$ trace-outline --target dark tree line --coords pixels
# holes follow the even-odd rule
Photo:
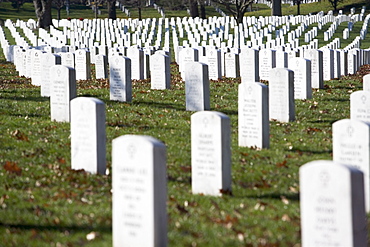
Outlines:
[[[191,17],[196,18],[194,17],[206,18],[206,1],[211,2],[224,8],[232,14],[237,23],[241,23],[244,16],[248,9],[255,0],[160,0],[150,2],[154,2],[159,5],[173,10],[188,9]],[[60,18],[60,11],[65,5],[65,1],[71,1],[69,0],[33,0],[36,16],[38,20],[38,26],[42,28],[48,28],[52,23],[51,9],[53,5],[57,10],[59,20]],[[97,11],[97,7],[102,4],[106,4],[108,12],[108,18],[112,19],[116,19],[116,0],[76,0],[85,5],[87,1],[95,1],[90,3],[95,6],[95,11]],[[139,19],[141,19],[141,10],[147,5],[149,0],[119,0],[123,5],[138,9]],[[272,0],[274,6],[272,12],[273,15],[281,15],[281,0]],[[96,12],[94,17],[98,17]],[[25,1],[23,0],[13,0],[16,1]]]

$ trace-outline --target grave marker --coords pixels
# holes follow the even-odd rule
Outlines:
[[[351,93],[350,98],[350,118],[367,122],[370,122],[370,91],[363,91],[362,90]]]
[[[76,84],[75,69],[62,65],[55,65],[50,68],[51,84],[50,106],[51,110],[51,119],[60,122],[70,122],[70,101],[77,96],[77,91]]]
[[[107,70],[108,64],[108,60],[107,56],[106,56],[102,54],[98,54],[97,56],[96,54],[94,61],[95,61],[96,79],[104,79],[108,78],[108,68]]]
[[[88,172],[95,174],[105,174],[106,170],[106,152],[105,115],[105,107],[103,102],[99,99],[86,97],[78,97],[71,100],[71,167],[75,170],[83,169]]]
[[[269,134],[270,130],[269,123],[268,86],[257,82],[243,83],[239,84],[238,97],[238,131],[239,129],[238,140],[239,146],[248,147],[269,148]]]
[[[150,56],[150,62],[151,84],[151,89],[170,89],[170,81],[171,83],[170,76],[170,60],[168,56],[162,54],[156,53]]]
[[[132,98],[132,92],[131,69],[131,61],[128,57],[120,56],[113,56],[110,63],[110,75],[109,79],[110,85],[110,100],[126,102],[131,102]]]
[[[229,117],[222,113],[209,111],[195,112],[191,117],[191,149],[192,171],[192,192],[195,194],[202,193],[200,194],[219,196],[223,193],[231,192],[231,151],[230,147],[231,143],[230,136],[231,132],[230,121]]]
[[[312,161],[302,166],[299,171],[300,179],[300,197],[301,219],[302,247],[325,247],[329,246],[348,247],[363,247],[367,246],[366,214],[364,204],[364,187],[363,173],[354,168],[331,161]]]
[[[186,111],[201,111],[210,109],[210,88],[208,74],[208,65],[198,62],[187,63],[185,70],[185,83],[186,105]]]
[[[289,69],[291,69],[294,73],[294,98],[297,99],[311,99],[312,97],[311,75],[311,61],[307,59],[296,57],[297,58],[292,58],[289,63]]]
[[[239,54],[240,64],[240,71],[241,81],[244,82],[259,82],[260,78],[259,77],[259,51],[255,49],[242,49],[241,53]]]
[[[112,176],[113,198],[113,247],[130,246],[167,246],[167,220],[166,203],[167,199],[166,176],[166,148],[163,143],[149,136],[143,136],[125,135],[114,139],[112,145]]]
[[[59,55],[50,53],[42,53],[41,62],[42,73],[41,82],[41,96],[46,97],[50,97],[51,91],[50,89],[51,83],[50,68],[54,65],[62,64],[61,63],[61,59]]]
[[[269,115],[270,119],[274,119],[278,121],[285,122],[295,121],[295,115],[294,92],[294,71],[284,68],[275,68],[270,71],[269,92]]]
[[[352,166],[360,170],[364,173],[365,199],[365,204],[366,212],[369,212],[369,189],[370,151],[370,124],[359,120],[346,119],[342,119],[332,124],[333,140],[333,160],[340,163]]]
[[[84,80],[91,79],[91,75],[90,58],[90,52],[82,49],[80,49],[75,52],[75,64],[76,76],[76,80]]]

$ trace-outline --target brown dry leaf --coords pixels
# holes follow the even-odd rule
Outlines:
[[[58,162],[61,164],[65,164],[66,162],[64,158],[58,157],[57,158]]]
[[[284,196],[281,196],[281,199],[284,204],[288,205],[289,204],[289,200]]]
[[[17,140],[28,141],[30,140],[28,138],[25,134],[18,130],[14,130],[16,131],[11,132],[11,135],[17,139]]]
[[[282,219],[282,221],[286,222],[290,222],[291,221],[290,217],[286,214],[284,214],[281,219]]]
[[[19,167],[18,167],[17,163],[9,161],[6,161],[3,167],[4,167],[5,170],[11,173],[15,173],[16,175],[20,176],[22,172],[22,169]]]
[[[279,168],[283,168],[281,167],[287,168],[289,167],[285,164],[287,164],[287,160],[284,160],[284,161],[280,163],[276,163],[276,166]]]
[[[184,209],[186,208],[182,206],[178,204],[177,203],[176,207],[179,211],[180,212],[186,214],[188,213],[188,210]]]
[[[180,166],[180,169],[184,172],[191,172],[191,166]]]

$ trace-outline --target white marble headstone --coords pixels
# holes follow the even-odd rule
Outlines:
[[[370,91],[363,91],[362,90],[351,93],[350,98],[350,117],[351,119],[355,119],[367,122],[370,122]]]
[[[130,102],[132,99],[132,92],[131,69],[131,61],[129,58],[122,56],[113,56],[110,62],[110,75],[109,79],[110,85],[110,100],[126,102]]]
[[[240,71],[241,81],[244,82],[259,82],[260,78],[259,77],[259,51],[255,49],[242,49],[241,53],[239,54],[240,64]]]
[[[311,99],[312,97],[311,73],[311,61],[307,59],[296,57],[297,58],[292,58],[289,62],[289,69],[293,70],[294,74],[294,98],[297,99]]]
[[[256,82],[252,82],[246,83],[242,82],[239,86],[238,93],[238,140],[239,146],[248,147],[269,148],[269,136],[270,132],[269,121],[268,88],[266,85]]]
[[[323,77],[323,55],[322,51],[314,49],[308,49],[304,51],[304,58],[311,60],[311,80],[312,88],[324,88]]]
[[[269,115],[270,119],[274,119],[281,122],[289,122],[295,120],[295,113],[294,90],[294,71],[284,68],[275,68],[270,71],[269,92]]]
[[[302,247],[326,247],[330,246],[345,247],[363,247],[367,246],[367,225],[364,201],[363,178],[363,173],[357,169],[331,161],[324,161],[322,160],[309,162],[301,167],[299,172],[300,176],[300,199],[301,223]]]
[[[91,73],[90,56],[90,52],[83,49],[80,49],[75,52],[75,64],[76,76],[76,80],[84,80],[91,79]]]
[[[185,68],[185,82],[186,104],[186,111],[201,111],[210,109],[210,87],[208,75],[208,65],[198,62],[193,62],[187,64]]]
[[[106,56],[102,54],[97,54],[94,59],[95,65],[96,79],[104,79],[108,78],[108,60],[107,56]]]
[[[44,53],[42,54],[41,63],[42,72],[41,89],[41,96],[46,97],[50,97],[51,92],[50,89],[51,83],[50,68],[54,65],[55,65],[61,64],[61,59],[59,55],[50,53]]]
[[[203,111],[192,114],[191,119],[191,139],[192,185],[192,192],[195,194],[199,194],[219,196],[225,193],[231,192],[231,130],[229,117],[222,113],[210,111]]]
[[[70,101],[77,96],[77,92],[75,70],[72,68],[62,65],[55,65],[50,68],[51,86],[50,102],[51,114],[51,119],[60,122],[70,122]]]
[[[170,82],[171,84],[170,76],[171,78],[170,69],[170,60],[168,56],[158,53],[156,53],[150,56],[150,63],[151,85],[151,89],[170,89]]]
[[[105,104],[100,100],[95,98],[83,97],[78,97],[71,100],[71,122],[71,167],[75,170],[83,169],[88,172],[95,174],[105,174],[106,170],[106,145],[105,116]]]
[[[359,120],[346,119],[342,119],[332,124],[333,140],[333,160],[343,164],[353,166],[360,170],[364,173],[365,197],[366,212],[370,211],[369,205],[370,199],[369,193],[370,193],[369,187],[370,185],[369,181],[370,171],[370,124]]]
[[[113,213],[113,247],[130,246],[167,246],[167,215],[166,208],[167,196],[166,163],[166,148],[164,144],[158,140],[148,136],[143,136],[125,135],[114,139],[112,145],[112,161]]]

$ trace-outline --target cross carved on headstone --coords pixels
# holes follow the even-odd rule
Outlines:
[[[361,100],[363,104],[365,104],[367,99],[365,95],[362,95]]]
[[[352,126],[348,126],[347,131],[349,137],[352,137],[353,131],[354,133],[354,128]]]
[[[319,175],[319,179],[322,187],[324,188],[327,187],[328,182],[330,181],[330,177],[328,172],[325,170],[323,170]]]
[[[127,151],[129,155],[130,159],[134,159],[133,158],[136,152],[136,148],[133,143],[130,143],[127,148]]]

